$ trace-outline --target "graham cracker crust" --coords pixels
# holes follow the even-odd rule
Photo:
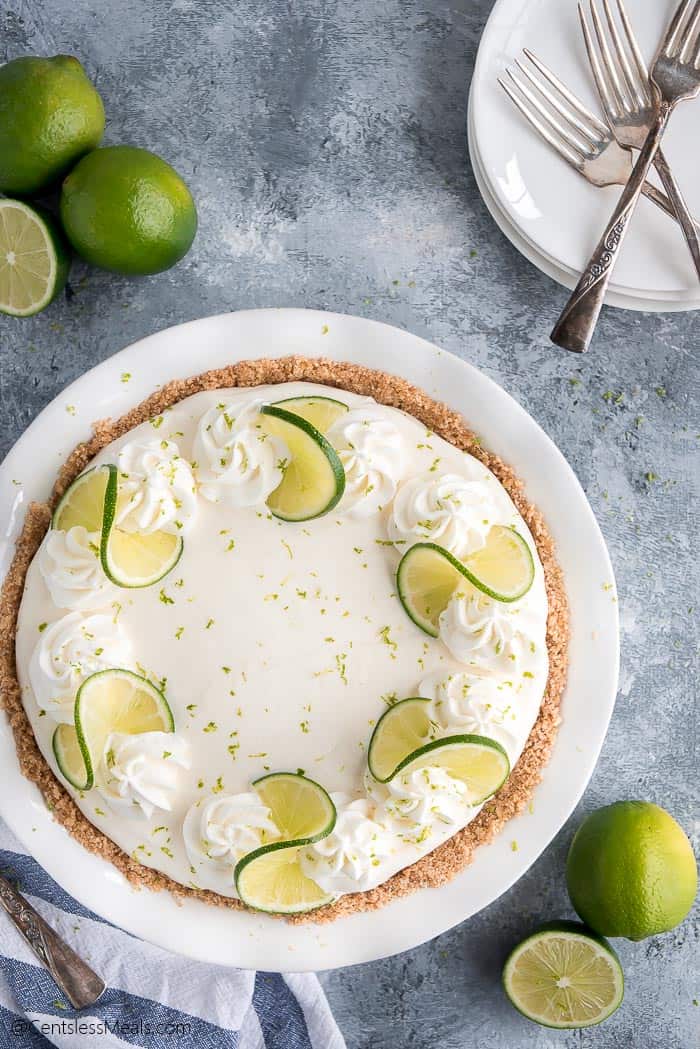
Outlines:
[[[132,884],[155,890],[168,889],[175,897],[194,897],[219,906],[242,908],[244,904],[211,891],[187,888],[161,873],[139,863],[90,823],[55,776],[40,752],[23,706],[15,659],[15,637],[18,612],[28,568],[50,524],[51,512],[72,481],[105,445],[186,397],[205,390],[310,381],[373,397],[378,402],[404,410],[450,443],[474,456],[492,471],[509,494],[532,532],[544,570],[548,604],[547,644],[551,668],[539,715],[520,758],[502,789],[484,807],[475,820],[442,845],[373,890],[342,896],[337,902],[306,915],[294,916],[290,921],[322,923],[357,912],[378,909],[394,899],[420,889],[443,885],[469,864],[477,847],[490,842],[509,820],[526,808],[547,764],[560,722],[559,707],[567,676],[569,620],[562,573],[556,559],[553,541],[540,511],[528,501],[524,487],[512,469],[499,458],[486,450],[459,414],[400,377],[353,364],[298,356],[246,361],[168,383],[121,418],[96,422],[92,438],[76,447],[60,471],[48,504],[31,503],[0,597],[0,699],[14,734],[21,772],[38,787],[54,817],[86,848],[114,864]]]

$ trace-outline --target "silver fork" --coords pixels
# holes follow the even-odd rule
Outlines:
[[[597,187],[627,184],[632,173],[634,163],[631,149],[622,147],[614,137],[609,127],[587,108],[567,86],[536,56],[528,49],[523,49],[530,66],[516,59],[515,68],[506,69],[510,82],[499,78],[499,84],[523,116],[550,146],[591,184]],[[677,222],[677,217],[669,198],[646,180],[641,192]]]
[[[593,31],[589,27],[583,5],[580,1],[578,7],[585,44],[594,78],[607,120],[618,142],[623,146],[641,151],[657,112],[658,102],[651,89],[649,74],[622,0],[615,0],[621,29],[617,24],[608,0],[601,0],[607,31],[607,35],[595,0],[588,0]],[[654,162],[685,236],[700,279],[700,240],[696,226],[661,149],[660,148]]]
[[[700,90],[700,0],[682,0],[672,19],[651,71],[651,81],[659,99],[658,109],[630,179],[588,264],[552,332],[552,341],[563,348],[584,353],[590,344],[619,252],[641,193],[643,184],[656,155],[671,114],[679,102],[697,97]]]

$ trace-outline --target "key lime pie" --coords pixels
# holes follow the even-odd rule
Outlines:
[[[395,895],[450,878],[529,798],[554,739],[566,667],[566,605],[549,535],[509,468],[483,450],[457,415],[401,380],[357,366],[292,358],[251,362],[169,385],[120,421],[98,424],[93,440],[75,450],[58,480],[52,506],[32,506],[3,596],[3,690],[24,769],[71,832],[135,880],[229,904],[318,920],[383,903]]]

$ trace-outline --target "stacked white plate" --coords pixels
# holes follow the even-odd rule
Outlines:
[[[596,189],[554,152],[522,117],[497,82],[526,46],[554,71],[590,109],[603,114],[588,65],[575,0],[497,0],[480,43],[469,102],[469,149],[476,180],[489,211],[504,234],[537,268],[568,288],[574,287],[612,212],[622,188]],[[612,305],[641,311],[683,311],[700,308],[700,285],[679,227],[647,200],[641,200],[616,267],[606,302]],[[700,218],[700,101],[681,104],[673,117],[664,142],[665,152],[693,215]],[[643,52],[650,63],[678,0],[626,0],[626,7]]]

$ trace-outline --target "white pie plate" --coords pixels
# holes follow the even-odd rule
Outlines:
[[[461,412],[489,447],[515,466],[534,502],[542,509],[556,540],[572,610],[571,669],[563,706],[563,720],[553,756],[535,795],[533,811],[511,822],[494,843],[479,850],[473,863],[446,886],[409,895],[376,912],[358,914],[325,926],[291,925],[271,917],[213,907],[194,900],[176,902],[169,894],[133,890],[115,868],[84,850],[49,814],[36,788],[21,776],[9,726],[0,719],[0,764],[4,771],[0,814],[35,858],[63,888],[105,919],[160,946],[209,962],[272,971],[322,970],[378,959],[413,947],[445,931],[493,902],[529,868],[567,819],[587,785],[602,745],[616,696],[619,652],[619,627],[612,568],[601,532],[577,479],[557,448],[526,412],[495,383],[465,362],[406,332],[361,318],[312,311],[269,309],[210,317],[163,331],[126,348],[73,383],[38,416],[0,466],[0,570],[5,574],[27,502],[47,497],[59,465],[75,444],[88,436],[92,420],[123,413],[165,381],[244,359],[301,354],[346,360],[400,374]]]

